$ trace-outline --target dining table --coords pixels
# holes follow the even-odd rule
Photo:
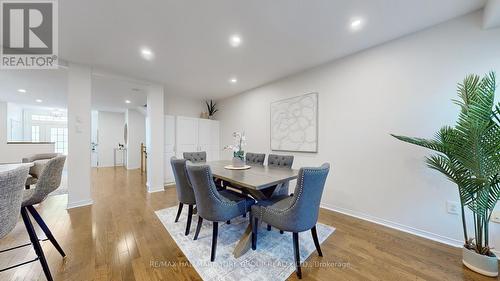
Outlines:
[[[214,178],[223,182],[223,184],[240,190],[252,196],[257,202],[271,199],[275,193],[284,184],[297,178],[299,170],[287,168],[271,167],[264,165],[248,165],[247,169],[231,169],[232,164],[232,160],[221,160],[219,161],[211,161],[203,163],[210,166]],[[251,248],[251,238],[252,228],[250,222],[245,231],[238,242],[233,252],[234,257],[237,258],[241,256]]]
[[[0,172],[6,172],[11,171],[23,166],[31,167],[35,164],[31,162],[28,163],[12,163],[0,164]]]

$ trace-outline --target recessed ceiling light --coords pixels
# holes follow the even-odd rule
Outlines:
[[[17,91],[20,93],[25,93],[28,92],[24,89],[18,89]]]
[[[129,100],[125,100],[125,103],[130,104],[132,102]]]
[[[237,81],[237,78],[232,78],[228,81],[233,84],[237,83],[238,79]]]
[[[229,40],[230,45],[233,47],[239,47],[241,45],[242,41],[241,37],[238,35],[232,35]]]
[[[147,60],[152,60],[154,58],[154,54],[151,49],[147,48],[143,47],[145,48],[141,48],[140,52],[142,57]]]
[[[355,31],[361,29],[363,25],[363,20],[358,18],[357,19],[353,19],[350,24],[351,29]]]
[[[34,100],[38,103],[42,103],[43,101],[40,99],[39,99]]]

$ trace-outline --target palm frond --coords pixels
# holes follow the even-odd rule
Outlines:
[[[453,101],[461,107],[456,125],[452,127],[443,127],[435,135],[433,139],[428,139],[395,135],[391,135],[402,141],[430,149],[439,153],[426,158],[426,162],[429,167],[440,172],[457,185],[462,205],[462,211],[465,205],[478,216],[474,221],[476,230],[475,249],[480,254],[489,252],[487,222],[500,197],[500,103],[494,105],[496,86],[496,78],[495,73],[491,72],[481,79],[478,75],[468,75],[462,83],[458,84],[458,100]],[[464,237],[467,241],[465,217],[463,214]]]

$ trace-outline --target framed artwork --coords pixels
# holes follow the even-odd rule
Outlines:
[[[271,150],[276,151],[308,152],[313,153],[318,152],[318,93],[307,94],[274,102],[270,105],[271,126],[271,130],[270,134],[271,138]]]

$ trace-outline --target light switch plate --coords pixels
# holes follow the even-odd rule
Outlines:
[[[458,202],[448,201],[446,203],[446,209],[449,214],[451,214],[458,215],[460,211],[460,204]]]

